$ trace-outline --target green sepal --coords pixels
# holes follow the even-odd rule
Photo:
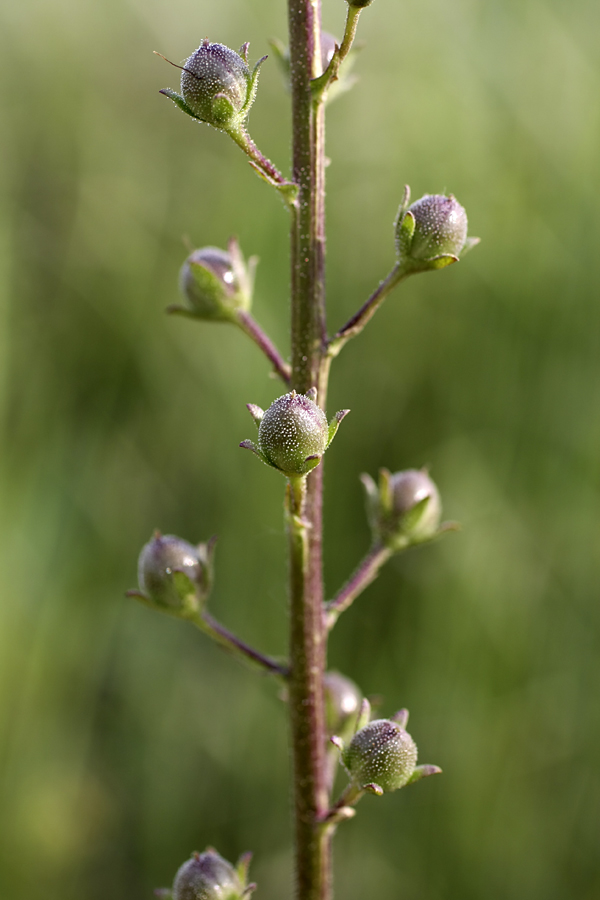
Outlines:
[[[219,278],[206,267],[199,263],[189,261],[189,267],[201,293],[213,304],[213,309],[207,308],[202,311],[196,312],[192,306],[188,307],[188,312],[191,317],[207,320],[222,321],[234,321],[234,311],[227,306],[223,301],[225,294],[223,286]],[[179,307],[171,308],[174,312],[178,311]]]
[[[272,468],[278,468],[272,464],[262,452],[256,444],[250,440],[245,440],[239,443],[239,447],[243,449],[248,449],[252,451],[261,461],[267,465]]]
[[[402,728],[406,730],[409,718],[409,711],[404,708],[398,711],[392,716],[390,720],[397,723]]]
[[[416,767],[408,780],[404,786],[407,786],[415,783],[426,777],[436,774],[442,774],[442,769],[436,765],[424,764]]]
[[[305,464],[310,464],[308,469],[306,473],[299,477],[303,477],[319,465],[322,459],[322,455],[314,455],[308,456],[304,459]]]
[[[258,406],[249,402],[246,406],[250,413],[257,427],[259,426],[264,416],[264,410]]]
[[[379,501],[381,513],[385,516],[391,514],[393,505],[393,499],[391,485],[391,472],[386,468],[380,468],[379,473]]]
[[[367,518],[369,525],[374,536],[378,536],[379,496],[379,491],[373,478],[368,473],[364,473],[359,477],[365,489]]]
[[[211,106],[212,124],[227,131],[233,123],[238,124],[243,118],[243,114],[237,114],[229,98],[224,93],[216,93],[212,99]]]
[[[403,212],[399,216],[396,231],[396,247],[398,256],[402,259],[410,255],[410,249],[415,229],[416,223],[414,215],[410,212]]]
[[[468,237],[459,255],[461,259],[476,246],[480,243],[481,239],[478,237]]]
[[[358,732],[370,722],[372,712],[371,705],[368,699],[364,698],[361,704],[357,717],[355,731]]]
[[[435,270],[444,268],[454,263],[459,261],[459,257],[452,254],[442,254],[423,261],[424,265],[424,269],[428,269]]]
[[[268,42],[274,54],[276,61],[280,68],[286,88],[289,90],[291,74],[291,68],[289,51],[282,41],[277,38],[271,38]]]
[[[373,794],[377,796],[382,796],[384,793],[384,789],[379,785],[375,783],[368,783],[370,784],[361,785],[362,790]]]
[[[173,90],[169,88],[159,90],[158,92],[166,96],[170,99],[185,113],[198,121],[204,121],[192,111],[185,101],[183,97],[178,94]]]
[[[326,448],[327,449],[330,445],[337,432],[338,429],[341,422],[350,411],[348,408],[337,412],[329,423],[328,432],[328,438]]]
[[[253,69],[251,75],[248,93],[246,102],[239,114],[242,120],[246,118],[255,99],[257,90],[259,73],[262,65],[267,58],[267,56],[263,56],[256,64]]]

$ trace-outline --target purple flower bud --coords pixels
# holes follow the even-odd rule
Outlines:
[[[337,672],[333,671],[324,674],[324,685],[327,733],[331,736],[336,735],[343,735],[349,724],[355,722],[362,699],[361,691],[354,682]]]
[[[380,719],[371,722],[356,733],[347,748],[343,751],[342,760],[353,782],[362,787],[372,784],[377,785],[385,792],[393,791],[406,785],[415,771],[417,760],[417,748],[411,736],[395,721]]]
[[[448,254],[458,257],[466,242],[468,225],[466,211],[453,196],[435,195],[425,195],[410,206],[407,211],[414,216],[415,224],[414,232],[410,248],[410,256],[414,259],[425,260]]]
[[[199,610],[208,596],[211,580],[211,562],[212,544],[195,546],[180,538],[173,535],[162,535],[157,532],[151,540],[143,547],[139,557],[138,570],[139,591],[130,593],[151,605],[173,614],[185,617],[193,614]]]
[[[243,112],[250,98],[252,87],[252,76],[246,63],[239,54],[223,45],[205,40],[186,62],[183,68],[181,79],[181,93],[184,101],[196,117],[218,128],[225,128]]]
[[[423,540],[431,537],[437,532],[441,517],[441,501],[437,487],[426,471],[410,469],[392,474],[390,480],[390,486],[392,497],[392,526],[401,526],[407,515],[419,504],[427,499],[427,503],[417,521],[413,522],[410,532],[412,540]]]
[[[230,243],[230,251],[225,251],[215,247],[206,247],[193,251],[182,266],[179,281],[180,289],[187,301],[187,307],[171,307],[172,312],[184,312],[188,315],[205,320],[220,321],[230,321],[237,309],[248,310],[251,304],[251,282],[236,244],[234,255],[231,251],[234,247]]]
[[[201,854],[195,853],[192,858],[183,864],[176,874],[172,890],[173,900],[240,900],[244,892],[244,888],[236,871],[233,866],[219,855],[216,851],[210,849]]]

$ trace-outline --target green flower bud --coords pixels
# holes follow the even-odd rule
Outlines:
[[[353,725],[356,720],[362,698],[361,691],[354,682],[337,672],[333,671],[324,674],[324,684],[326,723],[327,732],[329,736],[338,735],[343,736],[348,729],[348,725]]]
[[[411,736],[396,721],[379,719],[371,722],[357,732],[348,746],[342,753],[342,760],[353,782],[360,787],[372,786],[378,787],[384,792],[390,792],[405,786],[411,779],[415,771],[417,759],[417,748]]]
[[[408,186],[396,221],[396,247],[400,265],[406,272],[416,272],[442,268],[456,261],[479,242],[479,238],[467,238],[468,222],[466,212],[453,195],[426,195],[409,206],[410,192]]]
[[[358,9],[365,8],[371,4],[374,0],[347,0],[349,6]]]
[[[247,267],[236,241],[232,239],[229,243],[228,252],[215,247],[206,247],[192,251],[181,268],[179,281],[180,289],[187,302],[186,306],[170,306],[168,311],[199,319],[215,321],[233,321],[237,310],[250,310],[253,284],[253,273],[256,259],[252,257]]]
[[[381,469],[378,488],[370,476],[363,475],[362,480],[366,490],[369,519],[376,540],[396,551],[411,545],[429,540],[440,534],[441,500],[437,487],[426,471],[411,469],[391,474],[385,469]]]
[[[138,567],[139,590],[129,591],[127,595],[136,597],[149,605],[183,618],[188,618],[194,615],[202,608],[209,594],[212,580],[212,557],[214,550],[214,540],[195,546],[173,535],[162,535],[157,531],[152,539],[144,546],[139,556]]]
[[[212,849],[208,849],[202,854],[196,853],[180,867],[175,877],[172,892],[173,900],[240,900],[244,893],[244,887],[235,868]]]
[[[221,44],[211,43],[206,39],[188,59],[182,68],[181,85],[181,96],[169,88],[162,91],[190,116],[224,131],[239,133],[255,98],[259,68],[266,56],[258,62],[251,72],[247,62],[248,43],[241,48],[241,55]]]
[[[276,399],[266,411],[252,404],[247,405],[258,427],[258,446],[249,441],[243,441],[240,446],[252,450],[267,464],[277,469],[289,478],[296,478],[307,474],[318,465],[337,431],[339,424],[349,410],[341,410],[328,424],[325,414],[315,402],[316,392],[311,390],[304,396],[293,391]]]

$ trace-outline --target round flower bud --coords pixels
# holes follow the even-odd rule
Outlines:
[[[408,212],[413,214],[415,222],[414,233],[410,247],[410,256],[414,259],[425,260],[448,254],[458,257],[466,242],[468,225],[466,211],[453,196],[435,195],[425,195],[408,207]]]
[[[405,786],[415,771],[417,759],[417,748],[411,736],[395,721],[380,719],[371,722],[357,732],[348,746],[343,752],[342,760],[352,780],[361,787],[371,784],[376,784],[386,792],[390,792]]]
[[[192,858],[182,865],[175,876],[172,892],[173,900],[238,900],[243,896],[244,888],[233,866],[219,855],[216,851],[210,849],[201,854],[195,853]]]
[[[210,583],[209,552],[206,545],[195,546],[176,536],[157,534],[144,546],[139,556],[138,569],[138,578],[141,598],[152,605],[177,615],[196,611],[208,595]]]
[[[335,37],[335,36],[328,32],[321,32],[321,59],[323,72],[326,70],[334,54],[336,46],[339,43]]]
[[[181,80],[181,94],[187,106],[196,117],[218,128],[225,128],[240,115],[250,97],[252,81],[251,73],[246,63],[239,54],[223,45],[205,40],[186,62],[183,68]]]
[[[343,735],[349,724],[355,723],[362,698],[361,692],[354,682],[337,672],[325,672],[324,679],[325,707],[327,732],[330,736],[337,735]]]
[[[328,446],[329,438],[329,426],[324,412],[307,396],[292,391],[275,400],[266,411],[260,422],[258,433],[258,449],[270,464],[288,476],[305,475],[317,465]]]
[[[188,303],[187,313],[198,318],[216,321],[229,321],[236,309],[248,309],[250,305],[250,296],[244,275],[230,253],[215,247],[205,247],[194,251],[186,260],[181,269],[179,281],[180,288]]]
[[[429,498],[421,514],[416,521],[409,524],[410,539],[416,541],[425,540],[434,536],[439,528],[441,516],[441,499],[436,485],[426,472],[422,470],[411,469],[391,474],[390,485],[392,504],[392,512],[390,526],[393,530],[403,526],[408,513],[427,498]]]

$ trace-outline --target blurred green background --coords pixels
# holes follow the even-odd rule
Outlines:
[[[251,848],[262,900],[290,897],[291,867],[285,710],[273,683],[227,657],[191,629],[122,598],[136,582],[136,555],[155,527],[196,541],[219,534],[213,612],[247,639],[274,655],[285,650],[286,611],[281,479],[236,446],[254,431],[244,403],[266,405],[281,392],[255,347],[232,329],[167,318],[187,235],[194,245],[222,245],[236,232],[246,253],[261,256],[254,312],[287,354],[287,212],[225,137],[182,116],[157,90],[178,83],[177,73],[150,51],[182,61],[206,35],[236,48],[249,39],[253,60],[268,52],[267,37],[285,37],[285,0],[23,0],[2,6],[0,32],[2,142],[0,176],[0,404],[3,438],[0,527],[0,897],[15,900],[145,900],[192,851],[213,843],[227,858]],[[346,348],[334,369],[329,407],[353,409],[327,458],[326,581],[331,595],[369,545],[358,473],[430,464],[449,517],[462,521],[463,532],[394,561],[339,624],[331,641],[331,664],[383,699],[383,714],[407,705],[422,761],[439,763],[446,773],[406,792],[362,801],[357,819],[343,826],[335,848],[339,900],[594,900],[600,896],[599,400],[600,396],[599,218],[600,80],[597,0],[377,0],[361,19],[360,84],[331,107],[328,123],[329,310],[332,328],[346,320],[393,264],[392,222],[406,181],[414,193],[452,191],[466,207],[481,246],[458,267],[409,280],[386,304],[365,333]],[[284,168],[289,156],[289,113],[278,71],[269,59],[249,125],[260,147]],[[341,34],[343,0],[324,0],[324,27]]]

